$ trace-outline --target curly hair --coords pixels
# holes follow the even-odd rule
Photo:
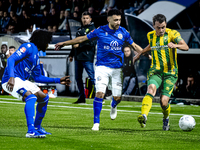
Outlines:
[[[32,35],[29,40],[30,40],[30,42],[35,44],[37,47],[39,49],[43,51],[45,51],[47,47],[48,43],[50,43],[52,39],[52,32],[50,32],[46,30],[38,29],[39,30],[35,30],[32,34]]]

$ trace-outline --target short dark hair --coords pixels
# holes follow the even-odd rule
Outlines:
[[[46,49],[47,44],[51,42],[52,38],[52,32],[46,31],[48,30],[39,29],[37,30],[35,30],[32,34],[32,35],[29,40],[30,40],[30,42],[34,43],[37,47],[39,49],[43,51],[47,50]]]
[[[13,48],[16,49],[15,46],[10,46],[9,49]]]
[[[158,14],[154,16],[153,19],[153,25],[155,25],[155,22],[158,21],[160,23],[166,22],[166,17],[162,14]]]
[[[91,14],[87,11],[85,11],[82,13],[82,17],[86,15],[90,16],[91,18]]]
[[[120,15],[121,17],[122,13],[117,9],[112,9],[108,11],[107,16],[110,17],[108,16],[118,15],[116,16]]]

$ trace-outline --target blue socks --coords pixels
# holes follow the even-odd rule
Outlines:
[[[114,108],[118,105],[120,101],[118,101],[114,100],[113,96],[112,99],[111,106]]]
[[[37,113],[36,111],[36,116],[34,126],[35,128],[40,129],[41,128],[41,124],[44,117],[46,113],[47,109],[48,102],[49,98],[48,94],[43,100],[43,102],[39,102],[37,105],[36,109]]]
[[[28,131],[33,131],[34,129],[34,124],[35,108],[35,102],[37,101],[37,97],[33,94],[30,95],[25,98],[26,105],[25,103],[24,111],[26,116]]]
[[[94,123],[99,123],[100,121],[100,115],[102,108],[103,98],[99,98],[95,97],[93,103],[94,118]]]

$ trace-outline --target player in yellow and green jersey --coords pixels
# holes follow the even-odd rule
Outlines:
[[[146,126],[147,117],[152,105],[152,100],[154,97],[159,86],[161,90],[160,102],[163,114],[163,130],[169,130],[169,121],[170,105],[168,104],[174,85],[177,80],[178,76],[177,53],[177,48],[181,50],[186,51],[190,48],[188,46],[185,42],[181,37],[180,33],[178,31],[166,28],[166,18],[163,14],[158,14],[153,17],[153,26],[155,30],[152,31],[147,34],[147,39],[148,37],[149,44],[142,52],[137,54],[134,58],[133,62],[137,60],[140,56],[140,55],[145,53],[151,50],[151,54],[152,60],[150,68],[147,75],[147,85],[148,83],[147,93],[143,99],[142,104],[141,113],[138,117],[138,121],[142,128]]]

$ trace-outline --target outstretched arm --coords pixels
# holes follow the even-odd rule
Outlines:
[[[181,42],[180,40],[178,44],[171,43],[173,42],[168,43],[168,47],[171,48],[177,48],[184,51],[188,51],[189,49],[188,45],[186,44],[184,40],[181,40]]]
[[[138,53],[139,53],[143,50],[140,46],[133,42],[131,45],[132,48]]]
[[[61,78],[52,78],[46,77],[42,75],[36,77],[34,77],[34,81],[40,83],[58,83],[69,86],[71,82],[69,78],[69,76],[65,76]]]
[[[80,36],[72,40],[67,41],[58,43],[55,45],[55,50],[59,50],[60,48],[64,46],[78,44],[88,40],[87,35],[83,36]]]
[[[133,61],[133,65],[135,62],[136,61],[137,61],[141,55],[141,54],[145,54],[147,52],[151,50],[151,48],[149,44],[148,46],[141,51],[140,51],[134,56]],[[149,57],[150,59],[150,56]]]

